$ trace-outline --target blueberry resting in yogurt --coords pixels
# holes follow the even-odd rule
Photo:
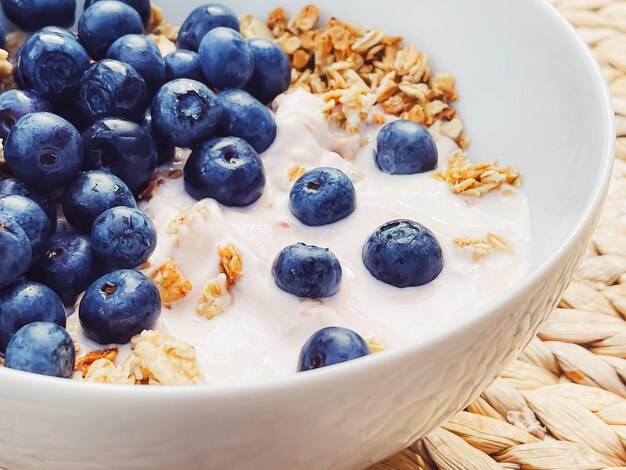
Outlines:
[[[131,338],[145,330],[153,329],[160,314],[161,308],[161,301],[159,292],[154,282],[138,271],[132,270],[119,270],[105,275],[94,282],[86,292],[79,306],[79,314],[80,322],[86,336],[90,339],[100,344],[124,344],[129,342]]]
[[[288,57],[282,49],[272,40],[256,38],[248,40],[248,44],[254,58],[255,65],[253,74],[250,80],[246,86],[246,90],[263,103],[267,104],[274,100],[277,96],[284,92],[289,88],[291,81],[291,65]]]
[[[98,60],[104,58],[110,46],[121,37],[128,34],[142,34],[144,30],[143,22],[138,12],[130,6],[118,1],[105,0],[96,2],[85,11],[78,22],[78,38],[93,59]]]
[[[197,52],[180,49],[170,53],[164,58],[165,66],[165,75],[166,81],[170,81],[181,78],[191,79],[202,82],[206,80],[200,61],[200,57]]]
[[[395,220],[380,227],[370,236],[363,249],[363,260],[366,267],[375,278],[389,285],[402,288],[424,285],[434,280],[442,271],[444,262],[442,250],[440,245],[432,232],[420,224],[409,220]]]
[[[155,228],[150,218],[143,212],[135,208],[119,206],[108,210],[103,213],[95,220],[91,232],[92,247],[95,254],[108,266],[115,269],[127,269],[135,268],[145,263],[156,248],[157,236]]]
[[[139,120],[150,103],[148,88],[144,79],[131,65],[112,59],[106,59],[92,65],[85,73],[80,82],[78,107],[83,117],[90,123],[106,117],[118,117],[133,120]]]
[[[17,281],[21,276],[25,274],[29,267],[31,262],[32,252],[30,242],[24,230],[13,220],[4,216],[0,216],[0,288]]]
[[[188,159],[184,168],[185,189],[193,197],[198,200],[212,198],[225,206],[244,207],[253,203],[259,199],[263,193],[266,181],[265,172],[262,162],[255,150],[247,141],[237,137],[214,138],[196,147]]]
[[[11,337],[21,328],[28,324],[41,321],[55,323],[62,327],[66,327],[66,312],[63,303],[58,295],[50,288],[42,284],[26,280],[22,280],[8,286],[0,291],[0,353],[4,354]]]
[[[333,365],[356,359],[371,354],[371,349],[365,340],[355,332],[346,328],[336,327],[328,327],[317,332],[310,337],[302,348],[298,361],[298,372],[316,369]]]
[[[229,89],[221,92],[217,95],[224,109],[222,121],[220,128],[223,135],[243,138],[250,143],[259,154],[268,149],[275,140],[277,130],[274,116],[271,110],[251,95],[245,91],[236,89]]]
[[[151,4],[150,0],[118,0],[125,4],[126,4],[136,10],[139,14],[145,26],[148,24],[151,16]],[[102,0],[85,0],[84,7],[85,11],[95,3]]]
[[[55,102],[72,102],[76,99],[80,80],[84,72],[90,65],[89,55],[74,36],[58,28],[46,28],[31,36],[21,47],[16,55],[15,60],[14,74],[21,87],[31,89],[39,93],[43,98]]]
[[[107,53],[107,57],[127,64],[133,67],[144,79],[150,90],[156,91],[165,81],[165,63],[157,44],[149,36],[134,34],[129,34],[116,40],[110,47]]]
[[[218,27],[224,27],[239,31],[239,21],[236,13],[228,7],[219,3],[209,3],[193,10],[181,26],[177,41],[178,48],[194,51],[198,51],[201,41],[209,31]]]
[[[220,89],[229,88],[242,88],[249,82],[252,77],[255,67],[254,56],[247,42],[240,33],[232,29],[224,27],[219,27],[209,31],[202,40],[199,50],[200,60],[205,76],[211,85]]]
[[[36,92],[28,90],[10,90],[0,94],[0,139],[6,140],[13,127],[19,119],[28,114],[36,112],[51,112],[51,104]]]
[[[91,170],[100,170],[112,173],[120,178],[133,193],[137,194],[145,189],[148,185],[156,168],[158,158],[156,144],[150,132],[138,124],[124,119],[112,118],[105,118],[92,124],[82,135],[85,159],[84,168]]]
[[[291,189],[289,201],[291,211],[294,216],[304,224],[310,226],[319,226],[332,224],[349,216],[356,208],[356,191],[349,177],[339,169],[322,167],[311,170],[298,179]]]
[[[159,165],[172,161],[176,155],[176,147],[172,141],[167,137],[160,134],[154,128],[152,119],[151,108],[148,108],[141,123],[142,128],[152,136],[157,148],[157,152],[158,156],[157,161],[158,165]]]
[[[43,252],[45,244],[52,233],[52,225],[47,215],[41,206],[31,199],[18,195],[13,195],[0,198],[0,217],[4,218],[8,218],[16,222],[24,231],[30,242],[32,253],[32,261],[35,261]]]
[[[76,0],[2,0],[2,9],[7,18],[20,28],[29,31],[35,31],[45,26],[52,25],[68,27],[74,24],[76,7]]]
[[[50,287],[58,294],[66,306],[72,306],[77,298],[95,279],[102,275],[102,268],[93,251],[91,241],[87,236],[67,231],[59,231],[49,239],[44,254],[30,271],[29,277]]]
[[[123,181],[111,173],[95,170],[82,173],[78,176],[66,187],[63,197],[63,212],[69,224],[83,233],[90,233],[94,222],[105,211],[115,207],[122,206],[136,208],[136,201],[131,191]]]
[[[47,190],[66,184],[79,172],[83,162],[82,145],[80,135],[75,127],[64,119],[54,114],[44,112],[30,114],[20,119],[15,125],[7,140],[4,151],[5,160],[15,175],[24,182],[38,189]]]
[[[318,299],[332,297],[338,292],[341,285],[342,275],[342,269],[338,259],[329,249],[299,243],[287,247],[281,251],[274,261],[272,268],[272,273],[277,286],[282,290],[293,295],[304,298]]]
[[[428,129],[415,122],[404,120],[398,120],[385,125],[378,134],[375,158],[378,168],[384,172],[394,175],[407,175],[426,172],[436,169],[438,162],[438,152],[435,142]]]
[[[47,322],[35,322],[25,326],[13,335],[7,347],[5,358],[5,367],[17,370],[62,378],[68,378],[73,377],[75,361],[75,346],[70,336],[64,328],[55,323]]]
[[[160,134],[170,140],[179,147],[192,147],[200,142],[213,136],[223,115],[223,108],[214,92],[201,82],[188,79],[177,79],[166,84],[159,90],[153,100],[152,107],[152,117],[154,129]]]
[[[0,181],[0,198],[5,196],[16,195],[27,197],[39,204],[46,213],[51,223],[51,230],[55,232],[57,224],[57,210],[56,205],[50,196],[45,196],[36,191],[20,180],[13,178],[8,178]]]

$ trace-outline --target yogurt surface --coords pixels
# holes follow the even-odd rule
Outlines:
[[[170,256],[193,287],[187,297],[164,306],[157,328],[195,346],[206,383],[229,383],[294,373],[301,347],[313,333],[326,326],[344,326],[388,348],[427,336],[437,329],[468,315],[520,281],[530,269],[531,244],[529,207],[524,192],[516,189],[511,197],[497,190],[480,198],[453,195],[446,183],[435,180],[430,173],[406,176],[387,175],[376,168],[373,155],[380,125],[367,124],[360,134],[350,134],[333,128],[320,110],[323,104],[320,98],[303,91],[297,91],[279,98],[276,116],[278,131],[275,142],[262,156],[267,176],[266,194],[252,206],[240,209],[223,207],[212,200],[196,201],[185,192],[183,178],[166,179],[143,208],[153,219],[158,233],[158,246],[150,261],[154,268]],[[366,239],[381,225],[398,218],[413,219],[434,232],[444,251],[445,263],[443,271],[435,281],[423,287],[399,289],[377,281],[364,266],[361,252]],[[289,170],[297,165],[308,170],[322,166],[340,168],[351,178],[357,191],[357,208],[354,214],[333,225],[313,228],[302,225],[289,211]],[[318,301],[297,298],[278,289],[270,273],[273,260],[284,247],[299,242],[329,248],[341,261],[343,272],[343,285],[335,297]],[[231,290],[232,304],[224,313],[209,320],[195,313],[205,285],[219,274],[218,247],[230,243],[240,250],[243,262],[243,274]],[[473,261],[471,250],[460,250],[453,243],[459,237],[483,238],[491,231],[507,241],[514,253],[494,252],[479,261]],[[439,169],[447,166],[448,156],[458,148],[453,140],[433,132],[439,152]],[[171,222],[189,209],[201,214],[176,235],[167,230]],[[183,169],[185,156],[183,152],[173,167]],[[81,338],[78,342],[88,349],[97,347]]]

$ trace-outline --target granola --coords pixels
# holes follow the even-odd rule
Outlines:
[[[225,273],[221,273],[207,284],[203,290],[201,297],[196,306],[196,311],[198,315],[211,319],[220,314],[224,313],[232,304],[232,298],[229,289],[228,279]]]
[[[485,239],[473,239],[469,237],[463,237],[455,239],[454,242],[457,247],[461,249],[468,248],[472,248],[472,257],[474,261],[478,261],[484,257],[497,250],[512,254],[513,251],[506,241],[501,237],[492,233],[488,233]]]
[[[182,299],[186,297],[192,289],[192,285],[190,281],[184,277],[182,273],[171,256],[165,260],[155,271],[150,274],[151,279],[155,282],[161,296],[162,302],[170,302]]]
[[[83,377],[86,376],[90,368],[95,362],[100,360],[105,359],[113,363],[117,357],[118,353],[118,348],[112,348],[110,349],[92,351],[88,353],[84,356],[76,358],[75,367],[75,371],[81,372]]]
[[[225,274],[227,278],[229,286],[233,286],[237,281],[239,277],[243,274],[243,263],[241,253],[237,247],[231,243],[229,243],[223,247],[218,247],[218,255],[220,259],[220,269],[221,273]]]
[[[521,174],[515,167],[511,166],[504,168],[494,164],[484,163],[472,164],[465,153],[461,150],[457,150],[450,155],[447,169],[435,172],[434,177],[439,180],[448,183],[455,194],[467,196],[480,197],[491,191],[500,189],[505,185],[510,185],[514,187],[520,187],[521,183]]]
[[[132,385],[136,383],[135,379],[131,377],[129,372],[126,367],[118,366],[111,360],[106,358],[102,358],[97,360],[86,369],[83,380],[87,382],[126,385]]]

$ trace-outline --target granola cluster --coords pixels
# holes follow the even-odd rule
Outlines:
[[[512,254],[513,251],[506,241],[501,237],[492,233],[488,233],[485,239],[473,239],[469,237],[463,237],[455,239],[454,243],[459,249],[472,248],[472,257],[474,261],[478,261],[484,257],[497,250]]]
[[[220,314],[224,313],[232,305],[232,298],[229,291],[228,279],[225,273],[221,273],[207,284],[203,290],[201,297],[197,304],[196,309],[197,314],[206,318],[211,319]]]
[[[292,64],[292,89],[302,88],[315,94],[321,95],[326,103],[324,111],[333,121],[353,132],[357,131],[360,123],[370,115],[375,122],[384,123],[384,116],[373,107],[378,104],[385,113],[430,126],[439,121],[447,124],[440,129],[444,135],[452,138],[464,149],[468,143],[468,138],[462,134],[464,125],[451,105],[458,97],[453,76],[446,74],[431,75],[426,54],[417,51],[412,44],[405,45],[401,36],[388,36],[384,30],[364,28],[332,17],[324,27],[319,25],[319,12],[317,6],[309,5],[290,19],[284,9],[279,8],[270,13],[266,24],[251,16],[242,18],[242,34],[247,37],[262,37],[274,39],[289,56]]]
[[[172,258],[168,258],[150,274],[150,278],[155,282],[161,296],[162,302],[171,302],[185,298],[192,291],[192,285],[190,281],[184,277],[182,273]]]
[[[77,359],[76,368],[81,374],[79,378],[89,382],[130,385],[134,384],[149,385],[177,385],[200,384],[202,380],[196,356],[195,348],[189,344],[174,338],[162,332],[146,330],[131,340],[132,353],[122,365],[116,365],[117,350],[94,351],[81,358]]]
[[[435,173],[434,177],[439,180],[448,183],[455,194],[466,196],[480,197],[489,192],[495,190],[500,189],[505,185],[510,185],[514,187],[520,187],[521,183],[521,174],[515,167],[509,166],[505,168],[497,166],[497,164],[484,163],[474,164],[470,161],[465,153],[459,149],[451,154],[449,158],[448,167]]]

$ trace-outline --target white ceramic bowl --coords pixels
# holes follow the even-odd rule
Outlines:
[[[430,338],[347,364],[323,370],[244,385],[171,388],[103,386],[54,379],[0,369],[0,465],[12,470],[171,469],[362,468],[402,449],[466,405],[521,351],[557,302],[594,228],[607,188],[612,161],[614,130],[609,97],[598,69],[577,34],[547,3],[539,0],[399,0],[317,0],[323,13],[378,27],[403,36],[430,55],[433,70],[452,72],[458,79],[459,107],[473,138],[472,154],[513,163],[524,172],[524,187],[531,203],[534,268],[525,280],[485,308],[472,312],[462,321],[434,333]],[[280,4],[273,0],[233,0],[228,3],[241,14],[249,12],[263,16]],[[180,22],[200,0],[161,0],[171,22]],[[282,2],[294,13],[305,1]]]

